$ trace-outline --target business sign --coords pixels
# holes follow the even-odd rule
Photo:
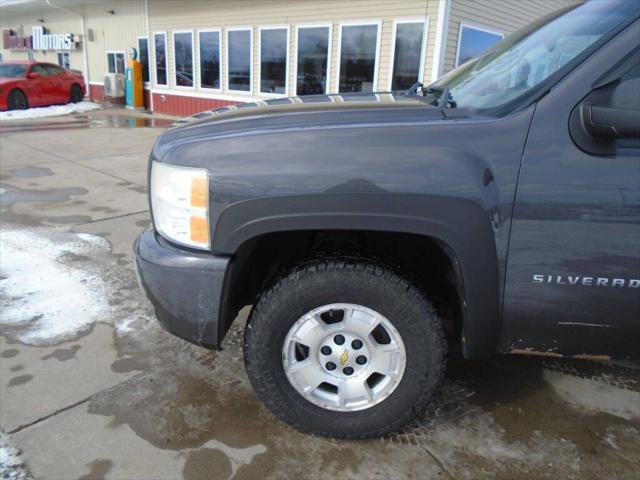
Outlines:
[[[75,49],[76,45],[74,41],[74,36],[72,33],[50,34],[43,26],[34,26],[32,29],[32,36],[26,36],[18,35],[14,30],[3,30],[2,34],[3,38],[3,48],[9,50],[49,50],[58,51],[63,50],[67,51]]]

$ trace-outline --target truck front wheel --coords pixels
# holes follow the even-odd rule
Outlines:
[[[244,359],[249,378],[260,400],[278,417],[299,430],[319,435],[343,438],[363,438],[379,436],[399,429],[424,408],[438,387],[444,375],[446,348],[441,322],[431,304],[411,282],[385,265],[370,260],[339,258],[300,264],[283,275],[261,295],[251,314],[245,333]]]

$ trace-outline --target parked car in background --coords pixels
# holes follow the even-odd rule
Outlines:
[[[33,107],[40,107],[71,102],[77,103],[83,100],[85,88],[85,83],[81,73],[73,70],[67,70],[55,64],[29,61],[0,62],[0,111],[25,109]]]

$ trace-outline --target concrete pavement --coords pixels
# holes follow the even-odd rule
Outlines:
[[[107,111],[15,126],[0,124],[0,282],[2,308],[0,312],[0,419],[4,442],[20,450],[24,475],[53,479],[100,478],[122,479],[405,478],[636,478],[640,469],[640,366],[636,363],[604,363],[557,359],[502,357],[472,362],[451,358],[444,389],[430,410],[403,432],[384,439],[350,442],[307,437],[278,422],[254,397],[242,364],[242,332],[247,310],[237,320],[220,352],[209,352],[171,337],[157,325],[147,301],[137,289],[131,256],[131,243],[149,221],[146,191],[147,156],[162,128],[150,126],[150,121],[132,121],[119,110]]]

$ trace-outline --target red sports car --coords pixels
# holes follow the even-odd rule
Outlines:
[[[64,69],[57,65],[48,63],[29,61],[13,61],[0,63],[0,111],[23,109],[73,102],[74,103],[81,102],[84,96],[85,84],[81,73]]]

